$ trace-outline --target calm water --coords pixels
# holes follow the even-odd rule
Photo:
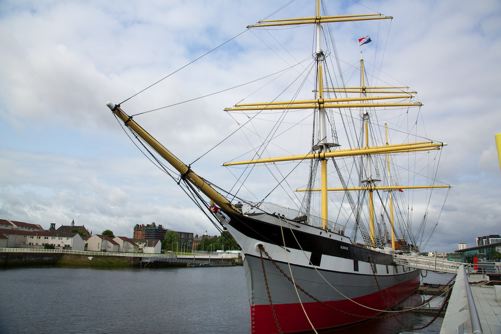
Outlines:
[[[106,270],[51,268],[36,268],[0,270],[0,333],[168,333],[250,333],[249,309],[243,267],[223,267],[219,268],[191,268],[144,270]],[[412,314],[367,322],[330,333],[398,333],[410,328],[425,325],[432,317]],[[439,333],[441,318],[437,322],[419,333]],[[426,280],[447,282],[449,276],[430,275]]]

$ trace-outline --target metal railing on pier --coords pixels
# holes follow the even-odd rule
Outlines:
[[[446,259],[435,256],[428,256],[408,254],[394,254],[394,261],[398,264],[407,266],[418,269],[438,272],[451,273],[456,273],[460,266],[463,265],[470,271],[471,269],[470,264],[451,261]]]
[[[478,312],[468,279],[468,275],[465,267],[462,265],[458,268],[455,282],[442,325],[440,333],[445,334],[469,333],[478,334],[482,334],[482,328]]]
[[[86,251],[62,249],[53,249],[31,248],[0,248],[0,253],[23,253],[56,254],[64,254],[90,256],[104,256],[127,257],[150,258],[159,258],[170,259],[175,258],[216,259],[235,259],[239,257],[240,253],[212,252],[205,252],[199,253],[195,252],[190,254],[184,253],[180,256],[173,252],[163,253],[138,253],[116,252]]]

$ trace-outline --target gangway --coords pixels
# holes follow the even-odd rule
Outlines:
[[[446,259],[435,256],[426,256],[415,254],[394,254],[394,261],[398,264],[407,266],[418,269],[439,272],[450,273],[455,274],[460,266],[463,265],[468,268],[469,264],[451,261]]]

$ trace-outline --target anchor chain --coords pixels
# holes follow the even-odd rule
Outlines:
[[[371,316],[365,316],[348,312],[334,307],[322,301],[314,296],[308,292],[306,290],[296,283],[295,286],[308,297],[324,306],[329,309],[335,311],[351,316],[366,319],[370,319],[380,317],[379,315]],[[266,256],[278,271],[294,286],[294,283],[289,275],[283,271],[265,249],[263,245],[259,245],[260,252],[261,256],[261,262],[263,266],[262,252],[263,254],[263,251]],[[266,280],[265,282],[266,286],[267,284]]]
[[[275,310],[274,305],[272,301],[271,293],[264,264],[262,253],[263,251],[267,254],[262,245],[259,245],[261,264],[267,294],[268,300],[272,310],[272,314],[274,319],[275,325],[279,333],[283,333]]]

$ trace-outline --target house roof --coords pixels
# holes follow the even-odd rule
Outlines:
[[[12,228],[16,227],[9,221],[4,219],[0,219],[0,228],[4,228],[8,227]]]
[[[133,239],[127,237],[121,236],[116,237],[124,241],[128,242],[137,247],[138,246]]]
[[[155,247],[160,241],[161,240],[153,239],[155,240],[149,239],[147,240],[146,241],[146,246],[149,247]]]
[[[24,222],[16,221],[10,221],[18,227],[29,228],[40,230],[43,230],[42,226],[41,226],[38,224],[33,224]]]
[[[43,228],[38,224],[33,224],[24,222],[8,220],[4,219],[0,219],[0,228],[27,228],[35,230],[43,230]]]
[[[0,233],[1,233],[5,235],[34,235],[35,232],[38,232],[36,231],[31,231],[15,229],[10,229],[0,228]]]
[[[112,237],[110,237],[102,235],[96,235],[103,240],[105,240],[115,245],[116,245],[120,246],[119,245],[116,241],[114,241]]]
[[[89,231],[83,225],[79,226],[63,225],[56,229],[58,230],[55,231],[59,231],[67,233],[76,232],[82,235],[82,237],[88,237],[91,235]]]

